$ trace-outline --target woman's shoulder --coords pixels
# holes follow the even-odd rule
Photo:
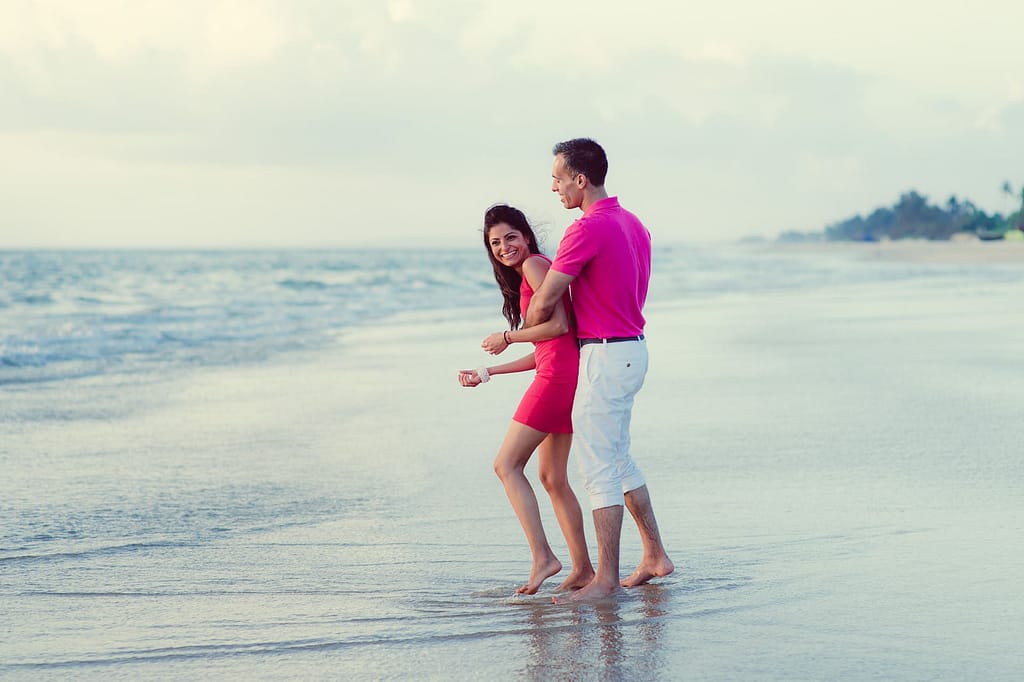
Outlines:
[[[529,281],[532,288],[536,288],[545,277],[549,269],[552,262],[548,257],[542,254],[531,254],[523,263],[523,269],[524,281]]]

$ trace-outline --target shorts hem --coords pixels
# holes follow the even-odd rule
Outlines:
[[[620,491],[614,492],[591,494],[589,496],[591,510],[595,510],[607,507],[616,506],[624,506],[624,494]]]

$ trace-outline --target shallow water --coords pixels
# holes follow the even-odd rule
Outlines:
[[[512,595],[529,570],[528,549],[489,464],[527,377],[504,377],[474,391],[456,386],[455,370],[480,363],[479,340],[501,322],[490,310],[412,312],[343,330],[335,344],[252,363],[130,375],[115,373],[0,387],[0,605],[0,677],[7,679],[255,678],[260,679],[1021,679],[1021,617],[1024,422],[1020,419],[1024,328],[1010,310],[1022,300],[1024,276],[943,270],[882,281],[781,287],[657,299],[648,309],[652,370],[635,408],[634,442],[677,573],[602,605],[551,605],[552,579],[535,598]],[[623,571],[639,558],[638,536],[627,519],[623,535]],[[556,553],[568,556],[543,496],[546,525]]]

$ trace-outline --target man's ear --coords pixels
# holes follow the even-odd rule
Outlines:
[[[589,179],[582,173],[577,173],[575,180],[578,188],[582,190],[589,185]]]

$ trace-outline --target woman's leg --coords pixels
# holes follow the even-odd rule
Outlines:
[[[570,553],[572,565],[570,573],[557,590],[579,589],[588,584],[595,575],[585,538],[582,512],[577,498],[569,484],[567,474],[567,465],[572,439],[572,434],[549,434],[539,446],[539,473],[541,481],[550,496],[551,502]]]
[[[518,588],[517,593],[533,595],[547,578],[561,571],[562,566],[550,548],[543,528],[536,497],[532,488],[524,473],[524,468],[533,452],[548,434],[513,421],[495,459],[494,470],[502,482],[510,502],[524,530],[532,553],[533,563],[528,583]]]

